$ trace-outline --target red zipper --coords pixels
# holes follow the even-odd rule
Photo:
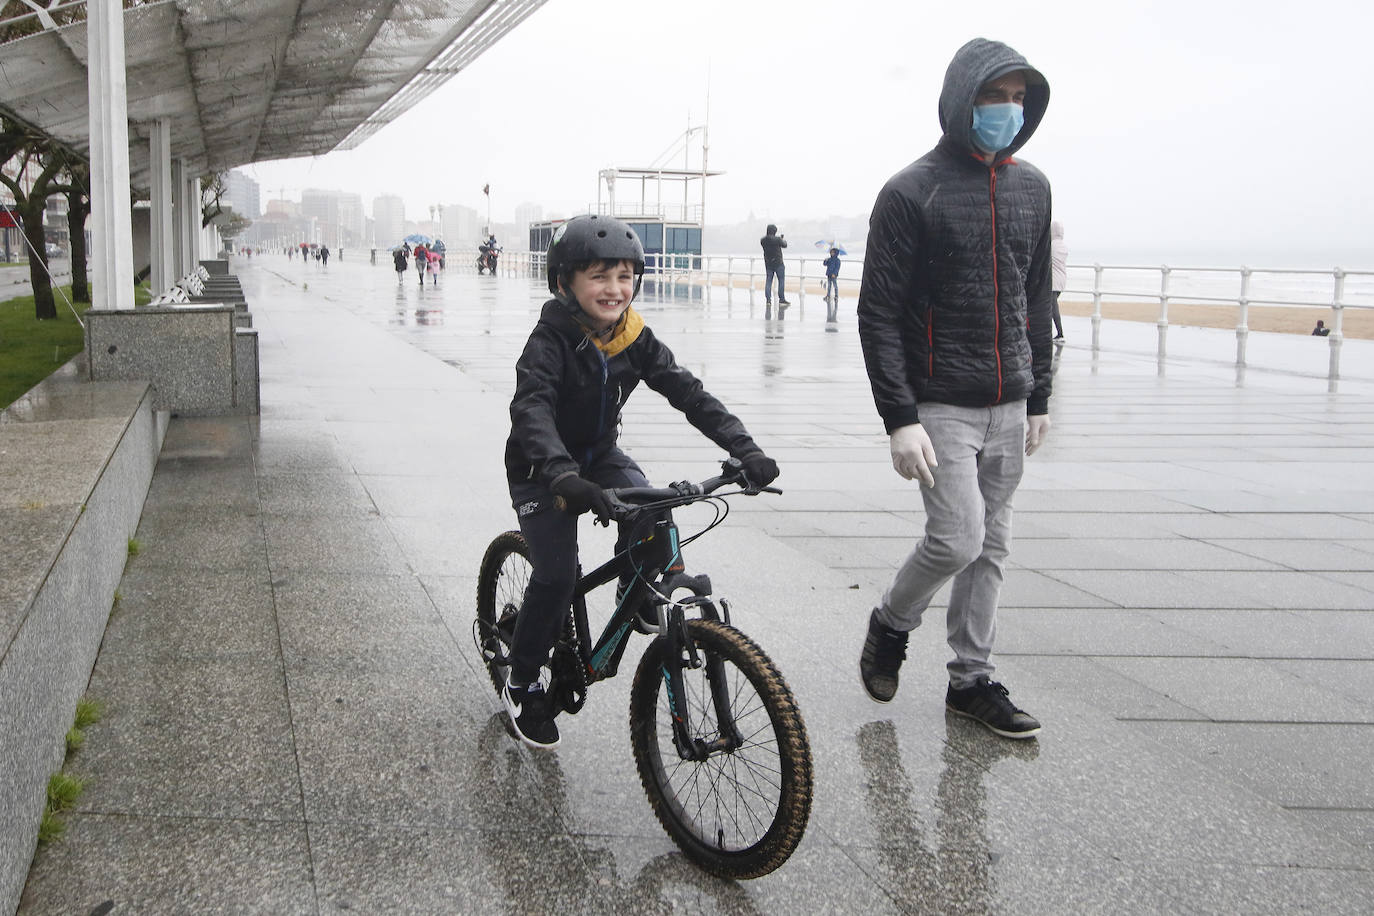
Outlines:
[[[997,246],[996,204],[995,199],[996,179],[995,162],[990,168],[990,205],[992,225],[992,255],[994,298],[993,302],[994,312],[994,349],[997,367],[997,392],[994,404],[1001,402],[1003,381],[999,342],[1000,338],[1000,295],[998,269]]]

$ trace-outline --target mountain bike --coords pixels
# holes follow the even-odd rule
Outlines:
[[[708,576],[687,574],[681,548],[717,527],[729,512],[727,497],[782,491],[750,485],[736,459],[726,460],[720,475],[698,483],[678,482],[666,487],[609,488],[613,519],[630,525],[625,548],[595,570],[579,575],[569,613],[547,667],[547,691],[556,708],[573,715],[583,707],[591,684],[615,676],[632,632],[652,636],[634,673],[629,710],[631,745],[642,784],[658,820],[684,853],[706,871],[725,878],[756,878],[781,867],[799,844],[809,819],[813,787],[812,758],[803,719],[789,687],[770,658],[732,623],[730,601],[714,594]],[[497,536],[486,550],[479,573],[474,636],[498,695],[506,683],[514,624],[532,570],[527,543],[517,530]],[[617,582],[615,608],[597,640],[592,642],[586,597],[592,590]],[[714,518],[697,533],[681,538],[671,510],[704,502],[715,508]]]

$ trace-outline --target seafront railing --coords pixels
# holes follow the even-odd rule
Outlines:
[[[1374,270],[1351,270],[1339,267],[1325,270],[1253,267],[1093,264],[1070,264],[1067,287],[1061,294],[1062,303],[1091,302],[1092,350],[1103,348],[1103,307],[1126,303],[1155,302],[1156,354],[1161,366],[1168,357],[1169,328],[1171,306],[1197,305],[1236,309],[1233,328],[1235,335],[1234,364],[1238,370],[1248,367],[1251,307],[1311,309],[1313,321],[1322,319],[1328,329],[1327,378],[1333,383],[1339,379],[1346,310],[1374,311]],[[647,275],[651,294],[711,299],[722,293],[728,306],[741,296],[752,308],[763,291],[765,272],[761,255],[669,255],[649,255]],[[822,297],[825,286],[823,257],[786,258],[786,289],[803,315],[808,297]],[[543,275],[544,253],[507,251],[502,254],[502,273]],[[838,285],[841,301],[856,300],[863,266],[862,259],[844,258]]]

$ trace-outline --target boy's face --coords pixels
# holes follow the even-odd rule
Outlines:
[[[571,293],[589,320],[588,324],[596,331],[603,331],[613,326],[628,307],[633,296],[635,276],[633,266],[630,261],[620,261],[608,266],[601,262],[594,263],[586,269],[574,272],[570,282],[572,288],[566,291]]]

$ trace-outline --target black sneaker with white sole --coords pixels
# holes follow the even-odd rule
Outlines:
[[[978,722],[1000,736],[1015,739],[1024,739],[1036,736],[1041,730],[1040,722],[1019,708],[1010,700],[1007,687],[984,676],[979,676],[973,684],[965,688],[957,689],[950,685],[947,691],[946,706],[950,711]]]
[[[552,701],[539,681],[526,685],[521,685],[508,678],[505,688],[502,693],[503,701],[517,735],[523,743],[534,749],[545,750],[557,747],[560,741],[559,731],[554,720],[554,711]]]

